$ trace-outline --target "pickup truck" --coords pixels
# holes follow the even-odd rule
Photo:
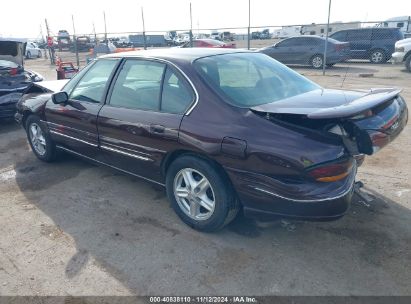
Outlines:
[[[406,67],[409,72],[411,72],[411,38],[407,38],[407,39],[400,40],[395,43],[395,51],[392,55],[392,59],[394,63],[400,63],[404,62]]]

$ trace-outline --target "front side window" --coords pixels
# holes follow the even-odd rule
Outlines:
[[[273,102],[291,97],[321,88],[306,78],[270,57],[257,53],[233,53],[206,57],[198,59],[194,62],[194,66],[197,71],[213,88],[218,93],[223,96],[225,100],[234,105],[240,107],[250,107]]]
[[[70,99],[80,101],[99,103],[101,102],[107,85],[107,82],[111,75],[115,67],[119,60],[107,59],[100,59],[87,69],[83,77],[79,81],[76,86],[71,92],[69,96]],[[66,90],[67,86],[63,89]]]
[[[110,105],[115,106],[135,109],[148,110],[153,110],[158,111],[160,104],[160,99],[161,83],[165,67],[165,64],[153,61],[143,60],[130,60],[132,59],[126,61],[122,67],[112,91],[110,101]]]
[[[350,41],[367,40],[371,39],[371,30],[352,30],[354,31],[349,31],[347,35],[347,40]]]

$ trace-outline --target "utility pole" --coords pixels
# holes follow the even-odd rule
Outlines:
[[[148,49],[147,48],[147,44],[145,31],[145,27],[144,16],[143,7],[141,7],[142,22],[143,28],[143,34],[144,50]]]
[[[326,62],[327,54],[328,42],[329,30],[330,18],[331,4],[332,0],[329,0],[328,17],[326,32],[325,46],[324,48],[323,65],[323,77],[325,74]]]
[[[190,1],[190,30],[189,34],[190,42],[190,46],[192,49],[193,45],[193,39],[192,24],[192,4]]]
[[[95,40],[94,43],[96,44],[97,43],[97,39],[95,27],[94,21],[92,24],[93,25],[94,39]]]
[[[251,17],[251,0],[248,0],[248,31],[247,40],[248,40],[247,45],[248,51],[250,48],[250,33]]]
[[[79,58],[78,48],[77,41],[76,33],[74,20],[74,16],[72,15],[73,34],[74,45],[74,49],[76,54],[76,59],[77,67],[78,69],[80,65]]]
[[[105,32],[105,37],[106,45],[108,46],[107,32],[106,19],[105,11],[103,11],[104,22]]]
[[[54,64],[54,46],[52,45],[50,46],[48,46],[50,60],[50,64]],[[47,34],[47,43],[48,45],[48,41],[50,36],[50,32],[48,24],[47,19],[45,19],[45,22]]]

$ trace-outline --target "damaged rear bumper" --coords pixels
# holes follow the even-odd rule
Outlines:
[[[275,179],[265,176],[252,176],[247,177],[238,172],[228,171],[239,198],[243,206],[244,214],[247,217],[263,220],[270,220],[278,218],[289,218],[302,220],[325,221],[335,220],[342,217],[349,209],[354,191],[354,185],[357,168],[356,164],[351,173],[343,180],[331,183],[299,183],[294,184],[286,183],[276,185]]]

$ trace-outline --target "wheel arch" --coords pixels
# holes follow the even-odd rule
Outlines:
[[[404,57],[403,61],[404,63],[407,59],[407,58],[411,56],[411,50],[409,50]]]
[[[205,154],[200,152],[183,149],[179,149],[174,151],[173,151],[166,154],[161,163],[161,173],[163,177],[165,177],[168,169],[173,162],[177,159],[184,156],[191,156],[199,158],[204,160],[214,165],[215,167],[228,183],[233,190],[237,197],[236,191],[232,182],[228,174],[224,168],[222,164],[211,158]]]

